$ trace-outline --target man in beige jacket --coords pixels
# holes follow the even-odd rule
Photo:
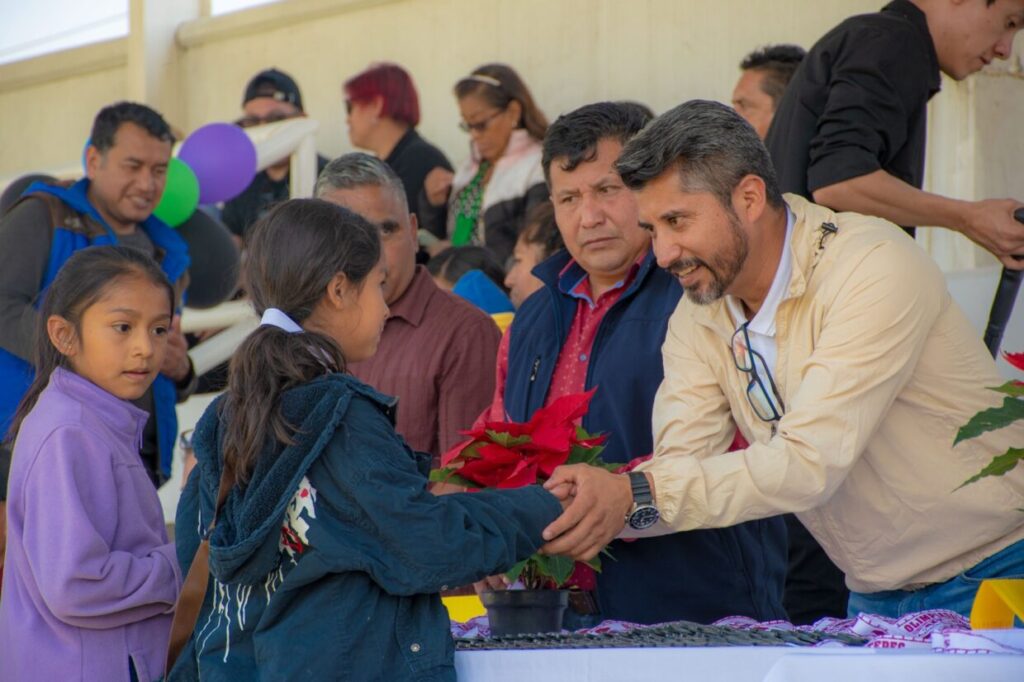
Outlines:
[[[1002,383],[980,338],[949,295],[939,268],[905,233],[882,219],[828,210],[794,195],[780,195],[768,155],[755,133],[733,110],[715,102],[691,101],[659,117],[625,147],[617,166],[625,182],[637,193],[642,226],[652,231],[659,265],[678,275],[688,295],[673,314],[663,349],[666,375],[656,398],[653,419],[655,454],[632,478],[578,465],[557,469],[548,486],[571,483],[576,500],[545,532],[547,552],[587,558],[627,526],[624,537],[721,526],[793,511],[847,576],[851,612],[867,611],[891,615],[938,606],[968,613],[980,578],[1024,574],[1024,468],[957,488],[1009,446],[1024,446],[1024,422],[953,446],[956,430],[976,412],[999,404],[1002,396],[986,388]],[[727,453],[736,424],[751,446]]]

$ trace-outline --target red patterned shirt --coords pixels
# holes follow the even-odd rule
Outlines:
[[[614,285],[593,301],[589,275],[574,260],[570,260],[559,274],[558,287],[561,292],[577,299],[577,306],[569,332],[558,357],[544,406],[563,395],[584,392],[591,351],[601,322],[608,311],[621,297],[634,279],[646,254],[646,250],[633,266],[625,278]],[[507,379],[508,361],[511,327],[503,335],[499,346],[496,373],[495,392],[490,406],[477,419],[477,426],[486,421],[506,421],[503,397]]]

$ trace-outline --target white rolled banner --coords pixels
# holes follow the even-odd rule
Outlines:
[[[192,348],[189,352],[196,374],[201,375],[228,360],[246,337],[259,326],[259,319],[253,312],[249,317],[239,322]]]

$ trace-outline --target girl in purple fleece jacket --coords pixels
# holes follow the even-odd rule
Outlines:
[[[173,609],[181,580],[173,544],[168,542],[160,503],[138,453],[148,414],[131,403],[145,394],[161,366],[173,313],[174,291],[157,264],[141,252],[125,247],[105,246],[82,249],[67,260],[48,291],[39,319],[35,380],[15,415],[8,437],[15,438],[9,482],[6,569],[0,597],[0,682],[19,680],[155,680],[161,675]]]

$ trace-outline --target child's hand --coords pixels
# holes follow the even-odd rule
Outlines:
[[[180,382],[187,377],[190,370],[190,363],[187,352],[187,343],[181,331],[181,316],[176,314],[173,318],[167,335],[168,339],[165,357],[160,372],[177,382]]]
[[[572,483],[565,482],[553,487],[548,491],[558,499],[562,507],[563,511],[570,505],[575,495],[575,487]]]
[[[509,579],[503,574],[490,576],[472,584],[477,594],[489,591],[502,591],[507,590],[510,584]]]

